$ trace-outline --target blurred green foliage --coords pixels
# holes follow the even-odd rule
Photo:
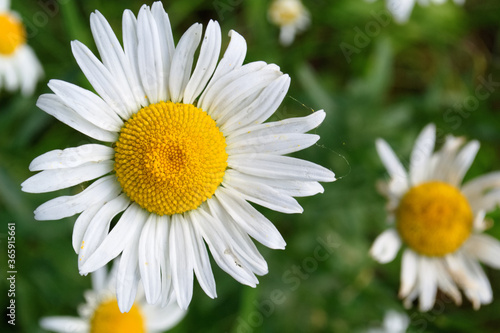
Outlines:
[[[331,168],[340,180],[325,185],[325,194],[299,199],[305,210],[302,215],[287,215],[262,209],[282,233],[288,245],[285,251],[272,251],[259,246],[269,265],[269,274],[260,278],[258,289],[242,286],[213,264],[219,298],[210,300],[196,284],[188,316],[172,332],[358,332],[370,326],[380,326],[386,309],[406,311],[411,319],[410,332],[497,332],[500,324],[500,271],[485,268],[492,284],[495,300],[475,312],[468,301],[459,308],[439,294],[435,309],[421,314],[417,309],[404,310],[398,298],[400,258],[387,265],[379,265],[369,257],[368,250],[376,236],[386,228],[383,198],[377,193],[375,183],[387,175],[374,149],[374,139],[384,137],[404,162],[408,160],[411,148],[418,133],[429,121],[437,124],[440,143],[447,133],[478,139],[482,146],[467,178],[500,169],[500,2],[496,0],[468,0],[463,8],[450,1],[440,6],[416,7],[408,23],[402,26],[392,22],[381,0],[371,4],[361,0],[317,0],[303,1],[311,12],[312,24],[289,48],[278,44],[278,29],[266,20],[269,0],[230,0],[190,1],[172,0],[163,2],[171,20],[176,42],[187,27],[195,22],[207,23],[209,19],[217,19],[222,27],[224,48],[228,41],[227,32],[233,28],[246,38],[249,47],[246,62],[261,60],[278,64],[293,79],[289,94],[273,119],[306,115],[313,109],[325,109],[328,118],[316,132],[322,136],[317,145],[297,155]],[[95,50],[89,26],[89,14],[97,8],[109,21],[117,34],[121,37],[121,14],[127,7],[136,14],[144,1],[60,0],[17,0],[11,5],[23,18],[28,30],[30,44],[35,50],[45,68],[45,78],[31,99],[0,92],[0,239],[3,277],[5,269],[7,222],[16,222],[16,305],[16,327],[7,326],[5,316],[0,325],[0,331],[43,332],[38,326],[39,317],[50,315],[76,315],[76,306],[84,301],[82,292],[90,287],[90,278],[78,275],[76,256],[70,246],[74,217],[58,221],[35,222],[32,212],[40,204],[51,198],[80,190],[76,188],[45,194],[28,194],[20,192],[20,183],[31,175],[27,167],[32,159],[46,151],[79,145],[90,140],[35,107],[38,95],[49,92],[45,82],[55,77],[91,89],[71,54],[70,40],[78,39]],[[474,100],[485,79],[491,81],[487,98]],[[500,239],[500,212],[490,214],[497,223],[488,232]],[[6,280],[2,277],[1,304],[4,313],[7,305]],[[312,260],[320,245],[323,258]]]

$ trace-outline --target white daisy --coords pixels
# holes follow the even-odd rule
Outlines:
[[[176,325],[184,318],[186,311],[179,308],[174,300],[165,307],[147,304],[141,287],[131,309],[128,313],[121,313],[118,307],[114,289],[116,277],[116,268],[107,274],[105,266],[92,274],[92,290],[88,290],[84,294],[86,302],[78,307],[79,317],[61,316],[44,317],[40,321],[40,326],[45,330],[64,333],[126,333],[130,332],[139,333],[148,333],[163,332],[170,329]]]
[[[388,310],[385,314],[382,327],[372,328],[368,329],[365,333],[402,333],[406,332],[409,326],[410,322],[410,318],[404,313],[399,312],[394,310]]]
[[[41,65],[32,49],[27,45],[26,32],[19,15],[15,12],[10,10],[10,0],[0,0],[0,90],[4,87],[7,91],[12,92],[19,89],[23,95],[30,95],[34,92],[37,82],[43,74]]]
[[[429,5],[430,3],[439,4],[443,4],[448,0],[386,0],[386,6],[393,16],[396,22],[401,24],[408,21],[414,6],[418,2],[420,5],[425,6]],[[464,4],[465,0],[453,0],[456,4],[460,5]],[[373,2],[376,0],[365,0],[369,2]]]
[[[268,12],[268,19],[274,24],[280,27],[280,43],[285,46],[290,45],[294,40],[297,33],[305,30],[308,26],[310,22],[310,15],[308,10],[304,6],[300,0],[274,0],[270,6]]]
[[[500,242],[491,236],[482,233],[485,229],[485,213],[496,207],[500,199],[500,172],[493,172],[474,179],[461,185],[464,176],[472,163],[479,148],[478,141],[472,141],[461,147],[465,143],[465,139],[448,136],[442,148],[433,154],[435,139],[435,125],[429,124],[421,133],[417,139],[411,155],[408,174],[387,143],[379,138],[376,143],[377,151],[391,178],[385,189],[388,202],[389,222],[396,225],[382,233],[375,241],[370,251],[372,256],[381,263],[393,261],[403,242],[408,247],[403,251],[399,297],[404,298],[404,305],[408,307],[418,297],[420,310],[427,311],[433,307],[438,288],[452,298],[457,305],[461,304],[461,295],[458,288],[461,288],[476,309],[492,301],[492,291],[488,280],[478,261],[500,269]]]
[[[246,51],[246,41],[234,31],[230,31],[231,40],[220,62],[221,33],[218,22],[210,21],[203,37],[201,23],[192,25],[175,46],[168,17],[159,1],[151,7],[142,6],[137,19],[128,9],[123,16],[123,49],[105,18],[98,11],[91,15],[91,29],[101,57],[102,63],[81,42],[73,41],[72,47],[75,58],[98,95],[66,82],[53,80],[48,83],[54,94],[41,95],[37,104],[41,109],[90,137],[110,144],[88,144],[73,148],[51,151],[36,158],[30,165],[31,171],[42,171],[22,183],[23,191],[35,193],[54,191],[99,178],[79,194],[55,198],[35,209],[35,220],[59,219],[81,213],[74,225],[73,246],[77,253],[80,274],[87,274],[101,267],[121,254],[116,287],[119,307],[126,312],[132,305],[138,282],[141,278],[148,302],[167,304],[173,292],[181,308],[187,308],[192,296],[194,271],[201,287],[212,298],[216,297],[216,289],[206,245],[219,266],[241,283],[255,287],[258,281],[255,275],[267,274],[269,268],[249,236],[271,249],[283,249],[286,243],[273,224],[247,201],[284,213],[302,213],[302,208],[293,197],[310,196],[324,191],[318,181],[334,182],[334,174],[329,170],[310,162],[282,155],[304,149],[314,144],[320,136],[305,133],[318,126],[325,119],[325,112],[320,110],[306,117],[264,123],[277,109],[287,92],[291,79],[275,65],[257,61],[242,66]],[[201,49],[193,70],[194,55],[202,39]],[[116,224],[111,228],[113,218],[123,212]]]

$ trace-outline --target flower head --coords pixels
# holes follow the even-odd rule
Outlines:
[[[186,311],[180,309],[174,299],[165,307],[147,304],[142,289],[140,289],[129,312],[125,313],[120,312],[114,291],[116,279],[116,266],[108,275],[105,266],[92,274],[92,289],[84,292],[86,303],[79,306],[78,311],[79,317],[55,316],[42,318],[40,322],[41,327],[50,331],[65,333],[126,333],[130,332],[139,333],[148,333],[163,332],[175,326],[184,318]]]
[[[282,45],[287,46],[293,43],[296,34],[306,29],[310,22],[310,15],[308,10],[304,6],[300,0],[274,0],[270,6],[268,12],[268,19],[274,24],[280,27],[280,41]]]
[[[461,304],[461,295],[458,288],[461,288],[476,309],[492,301],[492,291],[488,280],[478,261],[500,269],[500,242],[492,237],[482,233],[486,229],[485,214],[496,206],[500,199],[500,172],[493,172],[461,184],[464,176],[472,163],[479,148],[478,141],[472,141],[464,145],[464,138],[447,137],[443,147],[438,151],[433,153],[435,141],[435,128],[432,124],[425,127],[416,141],[411,156],[408,174],[387,143],[379,138],[377,142],[377,150],[391,177],[385,188],[385,193],[388,198],[389,223],[395,223],[395,227],[388,229],[376,239],[370,251],[373,257],[381,263],[393,261],[403,242],[407,247],[403,253],[402,260],[400,297],[404,299],[405,306],[409,306],[418,297],[421,311],[427,311],[433,307],[438,288],[451,297],[457,304]]]
[[[20,17],[16,12],[10,10],[10,0],[0,0],[0,89],[3,87],[10,92],[20,89],[23,95],[31,95],[36,87],[36,83],[43,74],[42,68],[34,52],[27,44],[27,38],[25,29]]]
[[[85,135],[108,144],[86,144],[78,147],[52,151],[35,158],[30,165],[31,171],[42,171],[22,183],[23,191],[36,193],[53,191],[96,179],[91,185],[77,195],[58,197],[36,208],[35,218],[39,220],[59,219],[78,214],[73,233],[73,246],[77,253],[80,273],[85,274],[96,270],[121,254],[121,259],[117,274],[117,298],[121,311],[128,311],[132,305],[138,282],[142,280],[147,302],[167,304],[173,293],[182,309],[187,308],[192,296],[194,273],[207,296],[216,297],[215,283],[206,245],[219,266],[241,283],[255,287],[258,281],[255,275],[267,274],[268,266],[249,236],[272,249],[283,249],[286,243],[273,224],[248,202],[286,213],[299,213],[303,210],[294,197],[309,196],[324,191],[318,181],[332,181],[336,179],[331,171],[308,161],[282,155],[304,149],[314,144],[320,136],[305,133],[318,126],[324,120],[325,112],[321,110],[304,117],[264,123],[277,109],[287,92],[291,79],[275,65],[257,61],[243,65],[247,43],[237,32],[230,31],[231,40],[220,62],[221,33],[218,22],[210,21],[203,37],[201,24],[193,24],[175,45],[168,17],[159,1],[150,8],[143,5],[137,18],[128,9],[123,16],[123,49],[105,18],[98,11],[91,15],[91,28],[102,62],[85,46],[77,41],[72,43],[73,53],[80,67],[98,94],[63,81],[51,80],[49,86],[54,93],[40,96],[37,106]],[[201,40],[201,48],[193,70],[194,57]]]

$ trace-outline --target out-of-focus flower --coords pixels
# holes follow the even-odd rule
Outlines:
[[[402,24],[408,21],[416,2],[423,6],[426,6],[432,3],[437,4],[443,4],[448,0],[386,0],[386,5],[387,9],[391,12],[393,16],[395,21]],[[463,5],[466,0],[453,0],[455,4]],[[369,2],[373,2],[376,0],[365,0]]]
[[[320,125],[326,116],[322,109],[306,117],[264,123],[281,104],[289,88],[290,78],[275,65],[260,61],[243,65],[247,42],[233,30],[229,33],[231,40],[220,63],[221,33],[218,22],[210,21],[203,37],[201,24],[193,24],[175,46],[168,16],[160,2],[155,2],[151,8],[143,5],[137,18],[128,9],[123,16],[123,49],[105,18],[98,12],[91,15],[91,27],[102,62],[82,43],[75,41],[72,46],[75,59],[99,95],[64,81],[53,80],[48,84],[54,93],[40,96],[37,105],[43,110],[91,138],[111,144],[91,144],[45,153],[31,162],[29,170],[41,172],[22,183],[23,191],[35,193],[49,192],[97,179],[81,193],[50,200],[36,209],[35,218],[39,220],[59,219],[81,213],[73,228],[73,248],[77,252],[80,274],[88,274],[122,254],[117,279],[118,304],[124,312],[131,308],[138,283],[142,281],[148,302],[167,304],[173,292],[181,308],[187,308],[192,298],[194,274],[203,290],[212,298],[216,297],[215,283],[206,245],[221,268],[241,283],[254,287],[258,282],[257,276],[268,273],[267,264],[250,237],[270,248],[283,249],[286,243],[274,225],[248,201],[284,213],[301,213],[303,209],[294,197],[310,196],[324,191],[318,181],[335,181],[334,172],[313,163],[283,155],[304,149],[316,143],[320,136],[306,133]],[[193,71],[194,55],[202,39],[201,49]],[[122,213],[114,227],[110,229],[113,218]]]
[[[389,222],[395,222],[396,226],[385,231],[376,239],[370,251],[371,255],[382,264],[393,261],[403,242],[407,247],[403,253],[402,259],[400,297],[404,299],[405,306],[409,307],[415,299],[419,298],[419,310],[426,311],[433,307],[438,288],[460,305],[462,301],[460,287],[476,309],[492,301],[492,291],[488,279],[478,261],[500,269],[500,241],[482,232],[486,229],[485,214],[496,207],[500,200],[500,172],[493,172],[471,180],[462,185],[463,178],[473,161],[479,148],[478,141],[471,141],[461,148],[466,140],[451,136],[447,137],[443,147],[438,151],[433,153],[435,141],[435,126],[431,124],[424,129],[417,139],[411,155],[408,173],[387,143],[379,138],[376,143],[377,151],[391,178],[385,187],[385,194],[388,199]]]
[[[10,10],[10,0],[0,0],[0,89],[4,88],[11,93],[19,88],[23,95],[31,95],[34,91],[37,82],[43,74],[42,68],[33,50],[27,45],[26,32],[19,15],[15,12]]]
[[[399,312],[394,310],[390,310],[385,313],[382,327],[376,327],[367,329],[365,333],[405,333],[407,330],[410,323],[410,318],[404,313]]]
[[[40,324],[45,330],[63,333],[145,333],[158,333],[170,329],[176,325],[184,318],[186,311],[180,309],[174,299],[165,307],[147,304],[143,293],[140,289],[129,312],[125,313],[120,312],[115,295],[116,275],[116,268],[107,274],[105,266],[92,274],[92,290],[88,290],[84,294],[86,302],[78,307],[79,317],[59,316],[45,317],[41,319]]]
[[[294,40],[297,33],[306,29],[310,22],[310,15],[308,10],[304,6],[300,0],[274,0],[270,6],[268,12],[268,19],[274,24],[280,27],[280,43],[285,46],[290,45]]]

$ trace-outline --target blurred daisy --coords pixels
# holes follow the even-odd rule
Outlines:
[[[377,151],[391,178],[386,186],[385,193],[388,199],[389,222],[395,221],[395,227],[388,229],[376,239],[370,251],[372,256],[381,263],[393,261],[403,242],[408,248],[403,251],[402,259],[400,297],[404,299],[405,306],[409,307],[415,299],[419,298],[419,310],[426,311],[433,307],[438,288],[449,296],[459,305],[461,300],[460,287],[476,309],[492,301],[492,291],[488,280],[478,261],[500,269],[500,242],[488,235],[481,233],[486,229],[485,213],[495,208],[500,199],[500,172],[489,173],[460,185],[463,178],[473,161],[479,148],[478,141],[471,141],[462,147],[465,139],[449,136],[440,150],[433,153],[435,141],[435,126],[431,124],[424,129],[417,139],[410,158],[408,174],[386,141],[379,139],[376,143]]]
[[[40,325],[45,330],[64,333],[126,333],[130,332],[139,333],[148,333],[163,332],[175,326],[184,318],[186,311],[180,309],[175,300],[164,307],[147,304],[141,289],[139,291],[132,307],[128,313],[121,313],[118,307],[114,290],[116,275],[115,269],[107,275],[106,268],[101,268],[92,274],[92,289],[84,292],[86,303],[81,305],[78,309],[79,317],[59,316],[41,318]]]
[[[81,213],[74,225],[73,240],[81,275],[94,271],[122,254],[117,279],[117,299],[122,312],[131,308],[139,279],[143,282],[147,302],[167,304],[173,292],[181,308],[187,308],[192,297],[194,273],[204,291],[212,298],[217,296],[206,243],[216,263],[239,282],[254,287],[259,282],[255,276],[268,273],[268,266],[249,236],[270,248],[283,249],[286,243],[273,224],[247,201],[284,213],[302,213],[302,208],[293,197],[310,196],[324,191],[318,181],[335,181],[334,173],[311,162],[282,155],[304,149],[314,144],[320,136],[305,133],[318,126],[326,116],[322,110],[305,117],[265,123],[281,103],[288,90],[290,78],[275,65],[258,62],[242,65],[246,52],[246,41],[233,30],[229,34],[231,40],[222,59],[218,62],[221,43],[221,32],[218,22],[210,21],[203,37],[201,24],[191,25],[175,47],[168,16],[159,1],[151,7],[142,6],[137,19],[128,9],[123,16],[123,49],[105,18],[98,12],[91,15],[91,27],[102,61],[98,60],[87,47],[77,41],[71,43],[74,56],[98,95],[67,82],[53,80],[48,83],[54,93],[41,96],[37,104],[41,109],[88,136],[112,145],[92,144],[45,153],[32,161],[29,170],[41,172],[22,183],[23,191],[35,193],[54,191],[99,178],[79,194],[55,198],[35,209],[35,220],[59,219]],[[202,39],[201,49],[193,70],[194,55]],[[114,227],[110,229],[113,218],[123,212]]]
[[[270,6],[268,12],[268,19],[274,24],[280,27],[280,41],[282,45],[287,46],[293,42],[297,33],[306,29],[310,22],[310,15],[308,11],[304,6],[300,0],[274,0]]]
[[[31,95],[34,91],[37,82],[43,74],[42,68],[34,52],[27,44],[26,32],[20,17],[17,13],[10,10],[10,0],[0,0],[0,89],[4,87],[7,91],[12,92],[19,89],[23,95]]]
[[[402,333],[406,332],[410,323],[410,319],[405,313],[401,313],[393,310],[388,310],[385,314],[383,322],[383,326],[380,328],[371,328],[366,331],[366,333]]]
[[[431,3],[438,4],[443,4],[448,0],[386,0],[386,4],[387,8],[393,15],[396,22],[401,24],[408,21],[412,11],[415,4],[418,3],[423,6],[427,6]],[[466,0],[453,0],[456,4],[463,5]],[[376,0],[365,0],[369,2],[373,2]]]

